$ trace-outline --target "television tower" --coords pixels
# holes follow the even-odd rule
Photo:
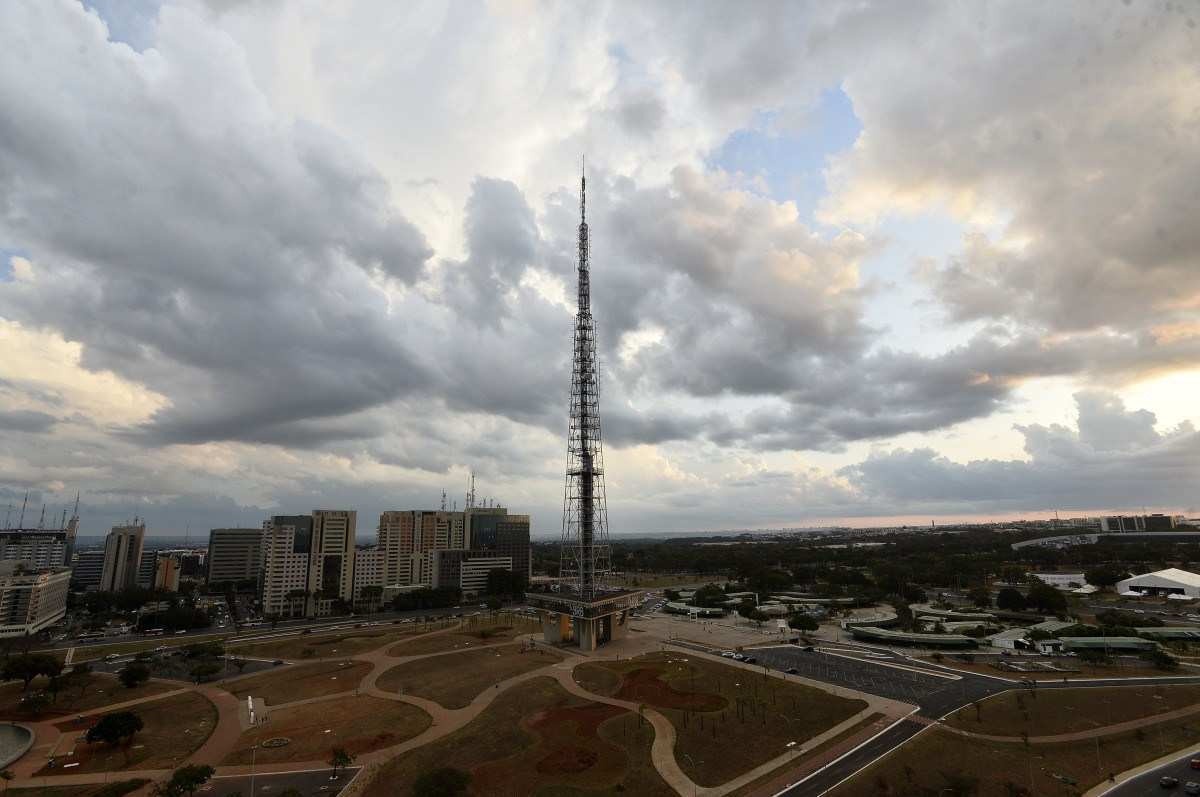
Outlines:
[[[580,205],[581,216],[578,228],[577,309],[575,321],[562,537],[560,551],[560,576],[583,601],[594,600],[609,571],[609,543],[603,472],[603,460],[598,399],[599,387],[594,324],[590,301],[589,233],[586,218],[586,176],[581,174]]]

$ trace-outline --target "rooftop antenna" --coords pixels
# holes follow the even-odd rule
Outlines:
[[[475,508],[475,475],[473,469],[470,474],[469,487],[468,491],[466,495],[465,508],[467,510],[471,510]]]
[[[44,529],[45,519],[46,505],[47,504],[43,503],[40,516],[38,527],[39,531]]]
[[[65,529],[67,526],[66,519],[67,521],[67,510],[65,505],[62,512],[62,517],[60,527],[61,529]]]
[[[11,501],[7,506],[6,511],[6,515],[4,528],[7,529],[11,528],[10,525],[11,514],[14,507]]]
[[[18,524],[18,528],[24,528],[24,520],[26,507],[28,499],[28,489],[25,493],[22,505],[22,507]]]
[[[441,511],[445,512],[447,508],[447,495],[445,490],[443,489],[441,499]]]

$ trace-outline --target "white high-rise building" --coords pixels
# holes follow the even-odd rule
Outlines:
[[[263,609],[265,613],[287,616],[325,616],[333,611],[335,600],[350,605],[354,600],[355,544],[356,513],[352,510],[314,510],[311,516],[276,516],[264,523],[263,548]]]

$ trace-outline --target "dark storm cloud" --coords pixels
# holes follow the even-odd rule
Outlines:
[[[430,384],[431,376],[405,342],[405,321],[386,317],[385,299],[370,277],[413,282],[431,253],[419,231],[389,208],[387,184],[338,140],[313,125],[275,120],[235,56],[218,69],[223,91],[214,93],[194,67],[212,68],[211,55],[229,51],[230,44],[211,33],[190,35],[179,18],[160,33],[178,61],[165,65],[154,51],[135,57],[107,45],[97,19],[53,12],[50,3],[7,7],[12,25],[41,25],[54,30],[22,55],[7,47],[8,57],[25,59],[1,70],[0,102],[23,113],[0,116],[0,191],[5,207],[0,230],[33,253],[38,277],[31,283],[8,283],[0,293],[0,313],[32,326],[57,328],[69,339],[86,341],[83,360],[89,368],[108,369],[169,396],[172,402],[141,430],[151,442],[181,442],[234,439],[310,444],[342,434],[370,434],[347,423],[320,422],[378,405]],[[42,99],[73,94],[78,102],[58,103]]]
[[[30,410],[0,410],[0,430],[17,432],[38,433],[47,431],[58,421],[55,417],[46,413]]]

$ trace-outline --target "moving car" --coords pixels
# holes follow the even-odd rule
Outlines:
[[[1189,763],[1190,768],[1194,770],[1200,770],[1200,758],[1192,758]]]
[[[1200,795],[1200,783],[1188,781],[1184,786],[1184,793],[1191,795]]]
[[[1178,779],[1170,776],[1165,776],[1160,779],[1159,784],[1160,788],[1167,789],[1171,789],[1177,787],[1179,782]]]
[[[786,674],[798,675],[800,671],[796,668],[792,667],[785,670]]]

